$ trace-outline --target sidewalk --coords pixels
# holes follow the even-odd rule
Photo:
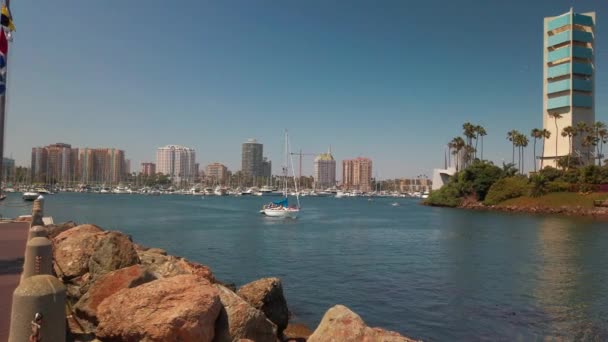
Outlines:
[[[0,223],[0,341],[4,341],[8,340],[12,295],[19,282],[21,271],[22,273],[23,260],[29,225],[29,222],[11,222],[7,223]]]

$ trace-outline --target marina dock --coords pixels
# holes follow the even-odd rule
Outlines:
[[[24,258],[23,260],[29,226],[29,222],[4,222],[0,224],[0,341],[4,341],[8,340],[12,298],[12,294],[18,285],[23,266]]]

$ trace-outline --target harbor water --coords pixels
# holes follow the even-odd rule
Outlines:
[[[543,340],[547,338],[559,338],[567,340],[608,340],[608,226],[605,222],[581,219],[486,212],[478,212],[421,206],[414,199],[320,198],[306,197],[302,199],[303,210],[297,220],[267,218],[257,212],[268,199],[259,197],[200,197],[181,195],[158,196],[61,193],[46,197],[45,212],[57,222],[73,220],[79,223],[91,223],[130,234],[136,243],[165,249],[170,252],[210,266],[217,278],[240,285],[269,275],[282,278],[293,320],[304,323],[314,329],[327,309],[336,304],[344,304],[360,315],[368,325],[394,330],[411,337],[427,340]],[[23,202],[18,194],[11,194],[0,206],[0,214],[6,218],[30,213],[31,203]]]

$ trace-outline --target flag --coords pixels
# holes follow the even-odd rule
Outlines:
[[[10,32],[15,31],[15,26],[13,23],[12,17],[6,5],[2,5],[0,21],[0,24],[8,29]]]
[[[8,43],[6,35],[4,30],[0,29],[0,95],[4,95],[6,90],[6,71],[7,63],[6,63],[8,52]]]

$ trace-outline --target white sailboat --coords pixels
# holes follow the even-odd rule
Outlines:
[[[287,130],[285,133],[285,164],[283,168],[283,200],[272,202],[264,206],[260,212],[265,215],[271,217],[293,218],[294,220],[299,215],[300,209],[299,194],[298,187],[293,166],[293,160],[291,160],[289,152],[289,144]],[[291,166],[293,174],[297,205],[291,207],[288,203],[288,191],[287,182],[288,174],[288,167],[287,165],[288,157],[291,162]]]

